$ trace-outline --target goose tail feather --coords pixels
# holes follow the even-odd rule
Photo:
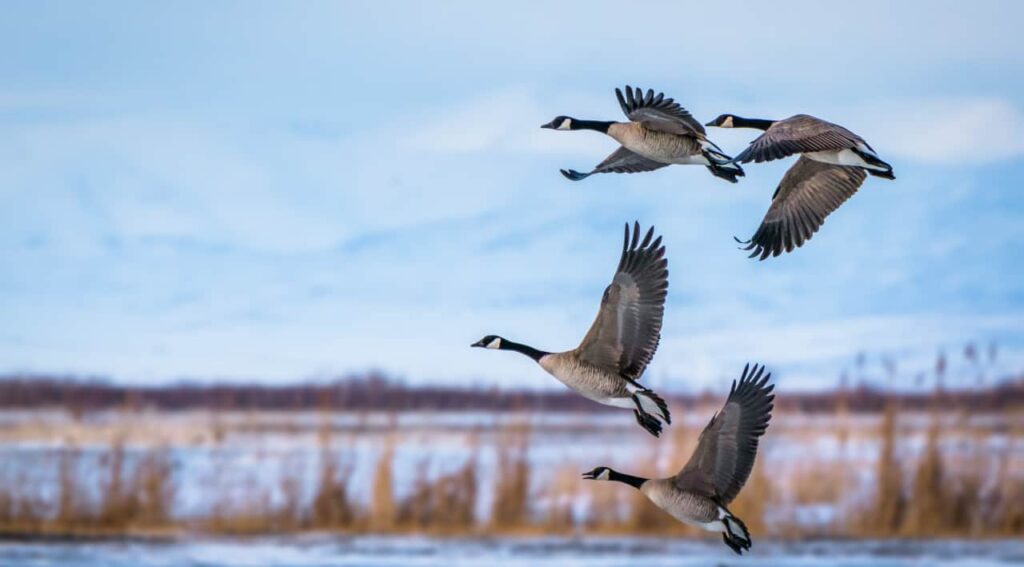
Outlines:
[[[723,534],[723,541],[736,553],[742,556],[742,552],[750,549],[752,542],[749,532],[743,521],[738,518],[727,511],[725,511],[721,520],[724,527]]]

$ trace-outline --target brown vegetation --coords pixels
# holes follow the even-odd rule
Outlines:
[[[200,516],[178,513],[174,502],[184,480],[175,466],[174,450],[166,445],[138,446],[124,428],[104,447],[69,439],[45,461],[26,467],[0,463],[0,534],[114,535],[119,534],[160,534],[186,531],[219,534],[257,534],[323,530],[358,533],[426,532],[436,534],[578,533],[653,534],[710,537],[675,521],[626,486],[581,481],[578,474],[601,462],[566,462],[537,471],[528,456],[537,436],[549,433],[515,423],[483,441],[476,433],[457,432],[465,439],[468,458],[452,464],[428,454],[412,471],[396,470],[398,449],[406,434],[393,412],[375,452],[368,485],[355,488],[350,478],[357,465],[344,450],[366,431],[362,416],[350,432],[339,435],[331,420],[341,408],[361,408],[349,415],[364,416],[368,407],[487,409],[498,396],[482,391],[457,391],[441,388],[406,388],[375,378],[347,383],[339,392],[332,386],[260,388],[179,386],[149,389],[50,381],[0,381],[0,407],[61,407],[77,421],[94,409],[116,407],[131,416],[146,406],[177,410],[193,406],[249,408],[242,423],[233,425],[214,413],[202,442],[211,444],[211,476],[199,480],[211,501]],[[936,366],[937,386],[933,392],[909,395],[843,387],[831,393],[780,396],[773,425],[747,485],[731,507],[757,537],[1024,537],[1024,482],[1019,448],[1024,441],[1024,385],[1019,380],[957,394],[944,387],[945,358]],[[226,466],[232,434],[263,431],[268,420],[257,408],[306,408],[309,404],[321,411],[317,451],[276,453],[258,458],[258,467],[231,470]],[[645,439],[640,456],[623,469],[645,476],[669,476],[685,462],[694,448],[702,423],[679,421],[662,440]],[[839,453],[820,458],[808,445],[797,457],[765,462],[769,448],[788,419],[798,424],[824,412],[829,431],[790,429],[796,447],[832,436]],[[532,392],[510,397],[519,408],[591,408],[578,396]],[[677,397],[677,415],[711,415],[718,407],[720,396]],[[296,422],[277,429],[287,435],[303,434]],[[269,485],[257,474],[268,467],[277,472]],[[396,486],[396,473],[412,473],[403,486]],[[865,446],[876,448],[874,455],[863,455]],[[824,519],[806,519],[824,510]],[[989,421],[969,419],[982,413]]]

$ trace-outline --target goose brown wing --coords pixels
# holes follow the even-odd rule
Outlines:
[[[735,162],[746,163],[753,161],[757,163],[779,159],[799,153],[835,150],[857,147],[859,143],[867,146],[863,139],[841,126],[807,115],[796,115],[789,118],[775,122],[760,136],[751,142],[748,147],[735,158]]]
[[[668,285],[668,268],[661,236],[654,238],[654,228],[649,229],[641,241],[639,223],[634,223],[632,234],[627,223],[622,252],[612,283],[605,289],[598,314],[590,329],[576,351],[577,356],[584,361],[632,380],[639,378],[655,353],[659,340]]]
[[[616,95],[623,112],[631,121],[643,124],[646,128],[679,135],[693,136],[702,139],[706,136],[704,126],[698,121],[684,108],[671,98],[666,98],[663,93],[655,93],[649,88],[645,95],[640,88],[634,88],[627,85],[624,90],[616,89]]]
[[[757,257],[762,261],[769,256],[777,256],[801,246],[823,225],[826,217],[857,192],[867,175],[862,168],[826,164],[801,156],[785,174],[774,194],[769,208],[754,235],[746,243],[745,250],[751,251],[750,258]]]
[[[586,173],[579,172],[571,169],[565,170],[560,170],[564,176],[577,182],[596,173],[631,173],[651,171],[664,167],[668,165],[641,156],[623,147],[619,147],[592,170]]]
[[[774,397],[771,393],[775,385],[768,385],[770,374],[764,374],[764,367],[755,365],[752,369],[748,365],[738,383],[734,381],[728,398],[723,408],[713,417],[700,436],[697,448],[686,465],[673,479],[678,489],[699,493],[714,498],[724,506],[732,501],[740,491],[749,476],[757,454],[759,438],[766,431],[771,415]]]

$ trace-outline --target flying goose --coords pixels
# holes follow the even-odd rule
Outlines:
[[[584,479],[622,482],[636,488],[657,506],[681,522],[713,532],[721,532],[724,541],[737,555],[750,548],[751,538],[744,523],[729,512],[727,506],[737,495],[745,483],[753,467],[760,437],[766,430],[771,416],[774,385],[768,385],[771,374],[763,375],[764,367],[747,365],[738,384],[735,380],[725,405],[710,421],[699,437],[698,445],[689,461],[677,475],[668,478],[650,479],[624,474],[605,466],[600,466],[582,475]]]
[[[785,174],[772,197],[772,202],[759,228],[748,241],[741,241],[751,253],[750,258],[760,256],[760,260],[792,251],[811,238],[824,222],[825,218],[856,192],[869,174],[888,179],[895,179],[891,166],[880,159],[864,139],[841,126],[807,115],[800,114],[778,121],[745,118],[724,113],[706,125],[727,128],[755,128],[765,131],[734,159],[739,163],[765,162],[800,153],[800,158]]]
[[[667,262],[661,236],[653,239],[654,227],[650,228],[641,241],[639,223],[634,223],[632,234],[627,222],[620,260],[611,284],[605,289],[598,314],[589,331],[577,348],[564,352],[550,353],[494,335],[488,335],[470,346],[519,352],[533,359],[546,371],[574,391],[598,403],[633,410],[638,423],[652,435],[659,436],[663,425],[672,423],[668,407],[662,398],[638,382],[658,346],[668,285]]]
[[[593,130],[606,134],[622,145],[587,174],[570,169],[560,171],[568,180],[579,181],[595,173],[631,173],[655,170],[671,164],[697,164],[707,166],[713,175],[735,183],[738,176],[744,176],[743,170],[706,137],[705,129],[691,114],[672,99],[648,89],[645,95],[640,88],[632,88],[627,85],[624,94],[619,88],[615,90],[620,105],[629,122],[579,120],[568,116],[559,116],[541,127],[558,130]]]

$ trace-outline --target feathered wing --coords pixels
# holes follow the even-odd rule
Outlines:
[[[631,173],[652,171],[669,165],[643,157],[621,146],[606,158],[591,171],[587,173],[583,173],[573,170],[561,170],[562,174],[571,180],[578,181],[597,173]]]
[[[751,142],[745,150],[736,156],[735,161],[741,163],[754,162],[758,163],[782,158],[799,153],[855,148],[862,144],[870,149],[864,140],[841,126],[807,115],[797,115],[775,122],[760,136]]]
[[[720,504],[725,505],[732,501],[740,491],[749,476],[755,460],[760,436],[765,432],[771,416],[774,385],[768,385],[770,374],[764,374],[764,367],[755,365],[752,369],[747,365],[739,382],[734,382],[728,398],[723,408],[713,417],[700,436],[697,448],[688,463],[676,476],[674,480],[678,488],[689,491],[695,491],[715,498]]]
[[[643,124],[646,128],[674,134],[692,136],[701,139],[705,138],[705,128],[687,110],[670,98],[666,98],[663,93],[655,93],[650,88],[645,95],[640,88],[633,88],[627,85],[624,93],[616,87],[616,96],[624,113],[631,121]]]
[[[760,256],[759,260],[789,252],[805,243],[822,226],[826,217],[854,194],[864,182],[867,173],[861,168],[826,164],[801,156],[785,174],[772,198],[772,202],[758,229],[746,243],[745,250],[752,251],[750,258]]]
[[[641,242],[639,223],[634,223],[632,234],[627,223],[620,261],[612,282],[605,290],[597,316],[590,329],[576,351],[581,360],[617,373],[634,381],[639,378],[656,351],[659,340],[668,285],[668,269],[661,237],[653,238],[654,228],[649,229]]]

